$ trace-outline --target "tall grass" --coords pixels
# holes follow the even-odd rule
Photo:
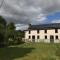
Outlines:
[[[7,48],[0,48],[0,60],[60,60],[60,57],[59,59],[60,55],[60,44],[56,44],[50,43],[51,44],[47,43],[24,43],[24,44],[12,46],[10,46]]]

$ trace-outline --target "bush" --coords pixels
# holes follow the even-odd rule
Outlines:
[[[4,45],[4,37],[0,32],[0,47],[3,47]]]

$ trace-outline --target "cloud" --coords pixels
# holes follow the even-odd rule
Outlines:
[[[54,20],[50,23],[60,23],[60,20]]]
[[[44,23],[44,20],[45,22],[47,18],[46,18],[44,14],[41,13],[41,14],[36,17],[32,19],[32,24],[35,24],[33,25]]]
[[[24,24],[15,24],[16,28],[16,30],[24,30],[28,29],[29,26]]]
[[[60,11],[60,0],[3,0],[6,2],[4,2],[2,7],[0,9],[0,15],[2,15],[8,22],[13,21],[15,23],[26,24],[33,23],[37,23],[35,22],[39,23],[40,21],[40,23],[46,21],[46,15],[50,14],[57,11]],[[1,3],[2,0],[0,0]],[[40,16],[43,15],[42,17]]]

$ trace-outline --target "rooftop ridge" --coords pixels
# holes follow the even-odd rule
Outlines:
[[[36,30],[39,29],[60,29],[60,23],[51,23],[49,24],[43,24],[35,25],[31,25],[28,29]]]
[[[60,23],[48,23],[46,24],[40,24],[32,25],[30,26],[42,25],[49,25],[56,24],[60,24]]]

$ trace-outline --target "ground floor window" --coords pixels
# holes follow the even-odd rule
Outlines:
[[[32,36],[29,36],[29,40],[31,37]]]
[[[35,39],[35,36],[33,34],[32,39]]]
[[[37,39],[39,39],[39,36],[37,36]]]
[[[47,39],[47,35],[46,34],[45,39]]]
[[[58,39],[58,36],[56,34],[55,39]]]

